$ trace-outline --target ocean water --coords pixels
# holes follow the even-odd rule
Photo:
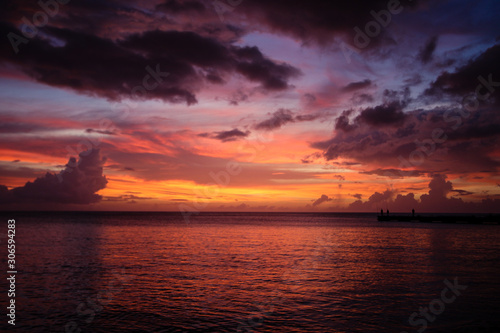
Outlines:
[[[8,325],[6,313],[8,285],[4,276],[0,284],[0,299],[3,310],[1,330],[23,332],[349,332],[500,332],[500,226],[397,223],[379,223],[374,214],[318,214],[204,213],[192,216],[187,224],[179,213],[2,213],[3,223],[0,232],[1,271],[7,276],[7,219],[16,218],[16,326]]]

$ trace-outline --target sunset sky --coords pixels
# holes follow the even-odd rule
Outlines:
[[[22,1],[1,1],[0,7],[0,209],[215,211],[377,211],[388,208],[393,211],[452,212],[500,212],[500,1],[386,1],[194,0],[124,1],[98,0]]]

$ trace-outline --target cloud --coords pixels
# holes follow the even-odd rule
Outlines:
[[[500,166],[500,161],[494,157],[499,151],[500,117],[495,106],[487,103],[482,104],[473,112],[465,112],[452,106],[434,107],[428,110],[418,109],[403,111],[410,101],[407,91],[399,92],[386,90],[384,94],[386,101],[378,106],[365,108],[358,111],[352,109],[344,111],[335,119],[333,137],[311,143],[311,147],[322,151],[323,157],[328,161],[341,159],[364,164],[364,173],[381,174],[375,170],[389,170],[393,177],[421,176],[431,170],[440,170],[452,174],[463,174],[473,172],[497,172]]]
[[[377,211],[381,207],[385,208],[388,202],[390,202],[396,193],[392,190],[388,189],[382,193],[376,192],[369,197],[368,201],[364,202],[360,199],[352,203],[348,206],[347,210],[352,211]]]
[[[0,61],[9,63],[37,81],[51,86],[69,88],[78,92],[116,100],[131,98],[139,100],[158,99],[174,103],[184,102],[189,105],[197,103],[196,92],[209,84],[222,84],[228,76],[240,76],[249,82],[253,82],[266,91],[277,91],[290,88],[289,80],[301,75],[300,70],[288,64],[274,61],[263,55],[257,47],[229,45],[225,42],[189,31],[167,31],[153,30],[140,33],[132,33],[116,40],[66,28],[46,27],[42,29],[46,38],[36,37],[21,45],[23,51],[16,54],[10,46],[0,48]],[[12,25],[0,22],[0,34],[7,36],[10,32],[22,36],[21,32]],[[56,46],[53,41],[58,41]]]
[[[455,189],[451,191],[454,192],[461,196],[465,196],[472,195],[475,193],[473,192],[467,191],[465,190]]]
[[[483,95],[487,100],[492,94],[495,98],[497,103],[500,103],[500,73],[500,65],[498,61],[500,57],[500,43],[491,47],[475,58],[471,60],[465,65],[459,68],[454,72],[442,72],[438,77],[425,92],[426,95],[439,97],[443,93],[465,97],[469,95],[475,95],[479,100]],[[484,82],[488,83],[485,86]],[[484,86],[478,89],[482,85]]]
[[[424,175],[428,173],[429,172],[412,170],[388,169],[382,169],[381,168],[377,169],[368,171],[360,171],[360,174],[375,175],[387,177],[394,179],[404,178],[405,177],[419,177]]]
[[[234,141],[248,136],[251,133],[248,131],[244,132],[236,128],[232,130],[208,133],[202,133],[197,135],[201,137],[206,137],[219,140],[223,142],[225,142]]]
[[[174,14],[187,13],[193,13],[193,12],[202,14],[202,13],[206,12],[206,8],[203,3],[196,1],[186,1],[168,0],[156,6],[156,9],[162,11]]]
[[[374,102],[375,99],[374,99],[373,95],[365,93],[355,93],[351,99],[350,99],[353,103],[357,105],[366,103],[370,103]]]
[[[374,20],[370,13],[372,10],[377,12],[383,9],[387,9],[387,0],[363,0],[351,3],[345,2],[314,0],[305,2],[294,0],[277,0],[273,1],[259,0],[245,1],[240,5],[242,14],[253,21],[258,20],[274,32],[288,35],[299,39],[304,43],[314,43],[323,45],[331,42],[338,36],[354,35],[353,28],[359,26],[363,29],[368,22]],[[415,7],[423,1],[404,2],[404,7]]]
[[[28,167],[29,166],[19,165],[17,164],[21,164],[19,160],[13,160],[15,161],[8,162],[0,161],[0,174],[2,179],[13,178],[17,178],[24,179],[36,177],[43,173],[46,171],[39,168]]]
[[[288,123],[313,121],[317,119],[323,118],[328,116],[328,114],[316,113],[295,115],[293,112],[287,109],[282,108],[271,114],[269,118],[258,123],[253,127],[257,130],[262,130],[269,131],[280,128]]]
[[[118,134],[114,131],[106,130],[102,130],[89,128],[84,131],[87,133],[95,133],[105,135],[114,135]]]
[[[158,28],[167,31],[175,25],[186,31],[220,36],[242,28],[236,27],[243,22],[253,22],[254,26],[245,24],[245,30],[265,30],[290,36],[307,44],[313,43],[324,44],[333,42],[337,37],[354,36],[353,27],[358,26],[363,30],[367,22],[375,20],[369,12],[387,9],[387,0],[363,0],[352,3],[327,2],[320,0],[313,0],[308,2],[279,0],[271,1],[258,0],[229,3],[223,2],[216,8],[213,1],[199,0],[127,1],[102,0],[102,1],[70,2],[61,7],[58,14],[50,19],[50,23],[60,27],[72,27],[76,30],[90,32],[95,35],[122,36],[134,31]],[[40,9],[36,1],[19,0],[14,3],[0,3],[0,18],[17,25],[16,20],[27,14],[32,14]],[[428,1],[423,0],[401,1],[406,11]],[[384,38],[384,33],[381,33],[375,40]],[[222,16],[217,13],[222,10]]]
[[[237,91],[233,93],[229,99],[229,104],[231,105],[235,105],[235,106],[239,105],[239,103],[247,101],[249,97],[248,94],[247,94],[240,90],[237,90]]]
[[[294,119],[295,121],[299,122],[312,121],[323,117],[325,116],[319,113],[315,113],[313,114],[308,114],[296,115]]]
[[[100,157],[100,153],[99,149],[92,150],[80,153],[78,162],[74,157],[71,157],[65,169],[58,174],[46,173],[43,177],[39,177],[32,182],[27,182],[24,186],[15,188],[8,190],[6,186],[0,185],[0,202],[3,204],[17,204],[26,205],[37,203],[76,204],[89,204],[98,202],[103,198],[95,193],[106,187],[107,180],[103,173],[103,166],[104,160]]]
[[[444,175],[437,174],[435,175],[434,175],[430,183],[429,184],[429,197],[432,198],[441,198],[446,197],[446,196],[453,188],[453,186],[451,182],[446,180],[447,177]]]
[[[420,196],[420,199],[416,199],[414,193],[408,193],[407,195],[397,194],[392,190],[387,190],[383,193],[375,193],[365,202],[358,200],[348,206],[347,210],[356,211],[378,211],[387,207],[392,211],[403,212],[409,212],[414,208],[417,212],[426,213],[500,213],[500,199],[495,199],[487,198],[477,202],[465,202],[461,198],[447,197],[452,192],[462,195],[470,195],[473,193],[466,191],[453,189],[453,184],[447,180],[447,176],[443,174],[433,174],[429,183],[429,192]]]
[[[235,71],[247,78],[248,80],[262,83],[262,87],[267,90],[283,90],[290,87],[287,81],[292,78],[302,75],[300,70],[285,63],[278,64],[264,57],[257,47],[233,47],[232,50],[236,59],[241,59],[235,65]]]
[[[316,102],[317,100],[316,96],[315,95],[310,93],[305,93],[302,98],[306,103],[307,104],[312,104]]]
[[[404,80],[404,82],[408,87],[413,86],[419,85],[423,81],[421,75],[417,73],[418,74],[413,74],[409,77]]]
[[[345,110],[347,111],[343,111],[341,115],[335,120],[335,130],[339,131],[348,132],[353,131],[356,127],[356,126],[350,123],[349,116],[352,114],[353,110]]]
[[[270,118],[256,124],[254,129],[260,130],[264,130],[268,131],[280,128],[284,125],[290,122],[294,121],[293,113],[287,109],[280,109],[273,113]]]
[[[341,181],[345,181],[346,180],[345,176],[341,175],[333,175],[332,177]]]
[[[418,56],[418,58],[421,62],[425,64],[432,60],[434,51],[435,51],[437,44],[438,38],[439,37],[435,36],[429,39],[424,47],[420,52]]]
[[[341,89],[344,92],[352,92],[358,90],[364,89],[371,86],[372,85],[372,81],[368,79],[365,79],[365,80],[357,82],[352,82],[348,84]]]
[[[323,157],[322,156],[320,153],[316,152],[317,153],[313,153],[306,156],[302,159],[301,158],[301,163],[305,164],[309,164],[314,162],[314,161],[319,159]]]
[[[143,197],[132,194],[123,194],[119,196],[106,196],[103,198],[103,202],[104,201],[123,202],[134,203],[138,200],[148,200],[155,199],[152,197]],[[180,201],[175,199],[174,199],[171,201]]]
[[[402,124],[406,118],[406,114],[402,110],[402,105],[398,102],[393,102],[389,104],[380,105],[373,108],[370,107],[363,110],[356,120],[358,120],[372,126],[393,126]]]
[[[404,106],[400,101],[394,101],[389,103],[363,109],[357,117],[351,123],[350,116],[355,112],[352,109],[343,111],[339,117],[335,121],[335,130],[346,132],[350,132],[363,125],[368,125],[376,127],[393,126],[398,126],[405,122],[407,115],[402,110]]]
[[[332,199],[328,197],[329,196],[323,194],[322,196],[313,202],[312,206],[315,207],[325,202],[331,201]]]

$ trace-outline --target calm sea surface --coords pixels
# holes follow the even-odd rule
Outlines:
[[[0,234],[2,280],[0,294],[2,313],[1,331],[36,332],[366,332],[500,332],[500,226],[393,223],[379,223],[371,214],[314,214],[208,213],[193,215],[189,224],[177,213],[35,213],[28,214],[2,213],[3,222]],[[16,218],[16,327],[7,324],[6,308],[8,304],[6,279],[7,263],[7,218]]]

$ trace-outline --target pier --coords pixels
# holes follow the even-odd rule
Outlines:
[[[469,215],[415,215],[413,211],[411,215],[394,214],[396,215],[385,214],[385,216],[382,211],[381,214],[377,216],[377,220],[381,222],[404,222],[427,223],[443,223],[466,224],[499,224],[500,216],[496,215],[481,216]]]

